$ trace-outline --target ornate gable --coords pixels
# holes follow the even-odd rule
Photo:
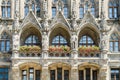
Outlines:
[[[91,11],[87,11],[85,14],[85,15],[80,24],[80,26],[81,26],[88,23],[92,24],[96,26],[97,26],[98,30],[99,28],[98,24],[93,16],[90,12]]]
[[[32,11],[29,11],[28,15],[27,15],[23,21],[22,26],[21,24],[21,28],[25,26],[25,25],[30,23],[37,26],[38,28],[42,28],[40,24]]]
[[[61,14],[63,13],[59,11],[58,13],[57,11],[57,14],[55,18],[53,20],[51,24],[51,26],[58,23],[62,23],[66,25],[67,26],[69,27],[67,28],[71,28],[69,23],[68,22],[65,18],[63,14]]]

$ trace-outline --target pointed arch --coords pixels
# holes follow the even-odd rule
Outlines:
[[[26,40],[27,40],[29,37],[32,41],[34,37],[35,39],[37,43],[36,44],[40,46],[42,45],[41,42],[42,38],[42,34],[40,29],[35,25],[31,23],[30,23],[26,25],[21,29],[20,34],[20,41],[21,45],[25,45]],[[38,40],[36,40],[36,39],[37,39]],[[34,44],[33,43],[33,45],[34,45]]]
[[[70,45],[70,33],[68,29],[68,27],[67,29],[64,25],[60,24],[58,24],[53,27],[52,28],[50,34],[49,32],[50,44],[51,46],[53,39],[57,36],[59,36],[59,39],[62,38],[64,39],[64,42],[65,40],[68,46]],[[61,36],[63,37],[60,37]]]
[[[100,38],[100,32],[97,27],[93,27],[95,26],[89,23],[88,24],[84,24],[80,29],[79,33],[78,34],[78,41],[80,41],[84,35],[85,36],[90,37],[93,42],[92,41],[93,44],[91,45],[99,46]],[[86,40],[88,39],[87,37]],[[90,41],[90,43],[91,43],[91,42]]]

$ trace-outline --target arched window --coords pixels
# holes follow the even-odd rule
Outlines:
[[[11,18],[11,4],[10,0],[6,1],[3,1],[1,6],[2,12],[2,18]]]
[[[33,35],[29,35],[31,36],[27,37],[24,43],[24,45],[32,45],[30,46],[36,45],[40,46],[40,42],[37,36]]]
[[[0,44],[0,51],[4,52],[8,51],[6,52],[10,51],[10,39],[9,35],[5,32],[4,32],[1,37]]]
[[[95,46],[95,44],[91,37],[86,35],[85,35],[83,36],[82,36],[79,42],[79,46],[84,46],[88,47],[89,46]]]
[[[52,41],[52,45],[58,46],[61,45],[68,45],[68,43],[66,39],[61,35],[58,35],[54,37]]]
[[[91,13],[94,17],[98,17],[99,13],[99,0],[90,0],[90,3],[89,0],[80,0],[79,13],[79,18],[83,18],[84,16],[84,15],[88,9],[89,8],[91,8]]]
[[[109,3],[109,18],[118,18],[118,10],[119,4],[119,0],[110,0]]]
[[[109,44],[110,48],[110,51],[114,52],[118,52],[119,50],[119,41],[118,34],[113,33],[110,38],[110,46]]]
[[[40,6],[40,0],[27,0],[25,1],[24,14],[26,16],[28,14],[30,6],[31,3],[32,5],[32,10],[37,17],[40,17],[40,9],[41,11]]]

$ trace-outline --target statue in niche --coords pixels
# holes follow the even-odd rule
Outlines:
[[[58,0],[57,4],[58,6],[58,11],[62,11],[64,6],[62,1],[60,0]]]
[[[102,34],[101,46],[102,50],[106,50],[107,48],[108,39],[107,41],[108,38],[107,37],[107,34],[108,33],[104,32]]]
[[[43,32],[42,44],[42,48],[45,50],[49,49],[48,48],[48,37],[47,32]]]
[[[71,45],[72,49],[76,49],[77,43],[77,35],[76,37],[75,33],[73,33],[71,39]]]
[[[76,2],[77,1],[73,0],[72,12],[72,17],[74,20],[77,16],[76,15]]]

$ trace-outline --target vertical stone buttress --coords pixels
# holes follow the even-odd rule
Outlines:
[[[41,80],[50,80],[49,71],[48,66],[44,66],[43,65],[42,70]]]
[[[78,80],[78,66],[72,66],[71,69],[71,76],[70,74],[71,79],[69,80]]]

